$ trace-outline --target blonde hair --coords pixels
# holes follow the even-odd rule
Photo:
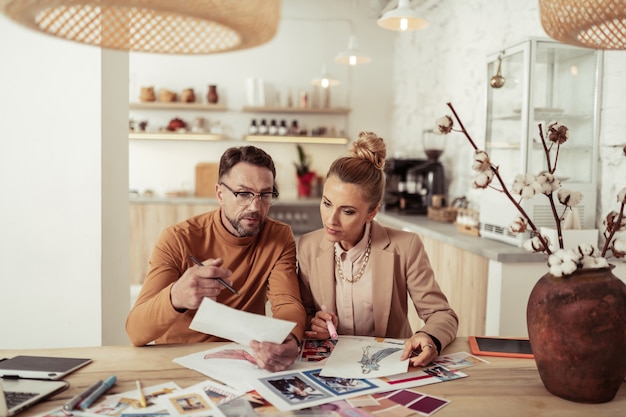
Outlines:
[[[326,178],[333,176],[338,178],[340,181],[356,185],[362,190],[363,197],[369,204],[369,210],[372,211],[381,203],[384,193],[386,178],[384,170],[386,154],[386,146],[383,139],[377,136],[374,132],[363,131],[359,133],[358,139],[351,144],[349,156],[336,159],[332,164],[327,174]]]

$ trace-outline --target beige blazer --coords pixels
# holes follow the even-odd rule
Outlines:
[[[446,297],[441,291],[436,281],[422,242],[418,235],[397,229],[384,227],[373,220],[371,230],[372,236],[370,260],[373,280],[373,289],[372,300],[376,337],[405,338],[410,337],[412,333],[408,319],[408,294],[415,306],[419,316],[426,324],[418,331],[423,331],[437,338],[441,344],[442,349],[455,339],[458,326],[458,317],[449,305]],[[323,228],[301,236],[298,248],[298,270],[302,299],[307,315],[307,329],[310,328],[310,321],[322,304],[336,307],[334,245],[325,238]]]

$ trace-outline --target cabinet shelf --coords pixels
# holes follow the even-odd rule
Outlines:
[[[161,140],[194,141],[217,141],[226,139],[225,135],[220,134],[198,133],[192,133],[188,132],[184,133],[170,132],[143,132],[139,133],[135,132],[131,132],[129,135],[129,139],[142,140]]]
[[[242,108],[242,112],[247,113],[279,113],[302,114],[315,114],[344,115],[349,114],[351,110],[347,108],[311,108],[289,107],[261,107],[245,106]]]
[[[229,109],[223,104],[199,103],[169,102],[158,102],[134,102],[129,104],[129,109],[137,109],[154,110],[158,109],[167,110],[175,110],[218,111],[226,111]]]
[[[245,141],[254,142],[265,142],[288,143],[299,143],[322,144],[347,144],[349,140],[343,137],[310,136],[288,136],[266,135],[247,135],[243,137]]]

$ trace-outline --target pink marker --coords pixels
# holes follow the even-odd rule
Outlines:
[[[327,327],[331,338],[333,338],[333,339],[338,337],[337,331],[331,319],[327,319],[329,320],[326,320]],[[321,310],[326,313],[328,313],[327,309],[325,305],[321,305]]]

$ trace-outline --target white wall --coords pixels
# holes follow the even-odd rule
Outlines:
[[[124,317],[128,304],[128,242],[119,238],[128,235],[127,204],[127,157],[114,149],[115,143],[126,145],[124,126],[127,110],[121,107],[122,118],[114,115],[121,109],[106,102],[106,97],[123,88],[122,98],[127,95],[127,76],[114,82],[102,94],[103,78],[102,71],[108,59],[99,49],[60,40],[28,30],[0,15],[0,118],[2,126],[0,137],[0,310],[0,348],[21,348],[83,346],[126,343],[120,308]],[[111,150],[121,157],[113,162],[105,156]],[[119,206],[125,208],[122,217]]]

